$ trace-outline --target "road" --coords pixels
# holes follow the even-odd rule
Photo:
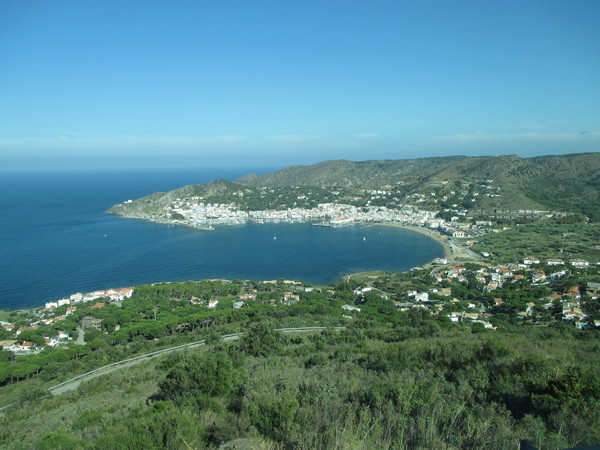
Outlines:
[[[85,345],[85,331],[83,328],[79,327],[77,327],[78,335],[76,342],[79,345]]]
[[[448,242],[451,251],[451,255],[450,259],[457,261],[460,260],[482,260],[481,256],[474,252],[468,247],[462,243],[458,243],[451,239]]]
[[[116,362],[85,373],[51,387],[47,389],[54,395],[59,395],[65,392],[76,389],[82,382],[135,365],[166,353],[170,353],[181,350],[205,345],[205,340],[201,340],[153,352]],[[330,328],[335,329],[344,329],[347,327],[297,327],[293,328],[279,328],[274,330],[286,333],[291,332],[305,332]],[[230,341],[239,339],[244,333],[235,333],[221,336],[223,341]]]

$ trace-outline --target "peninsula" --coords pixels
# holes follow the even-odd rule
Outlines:
[[[106,212],[124,217],[209,230],[216,226],[237,225],[253,222],[262,223],[307,222],[323,226],[339,226],[356,223],[367,224],[395,224],[434,231],[453,238],[473,238],[504,229],[504,225],[516,222],[555,220],[576,216],[575,220],[596,220],[600,218],[600,194],[598,176],[600,172],[600,153],[524,158],[512,156],[467,158],[459,156],[405,160],[352,162],[348,161],[329,161],[309,166],[288,167],[271,174],[260,176],[250,174],[236,181],[218,180],[206,184],[190,185],[165,193],[157,193],[135,200],[128,200],[111,208]]]

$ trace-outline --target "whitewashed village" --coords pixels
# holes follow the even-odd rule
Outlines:
[[[464,182],[455,187],[447,181],[435,181],[430,183],[428,191],[406,193],[402,182],[384,186],[380,189],[367,189],[348,191],[341,189],[313,188],[298,186],[275,188],[252,188],[229,184],[218,194],[208,192],[204,195],[183,195],[177,198],[167,194],[152,203],[148,203],[145,199],[127,200],[108,211],[123,216],[208,230],[216,226],[239,225],[250,223],[310,223],[323,226],[340,226],[352,224],[399,224],[437,230],[446,235],[459,238],[481,235],[497,219],[532,218],[537,219],[563,216],[562,212],[527,209],[512,209],[482,208],[482,206],[500,196],[500,188],[494,185],[494,180],[486,179],[473,182]],[[478,220],[466,220],[478,216]]]
[[[88,305],[91,311],[102,308],[111,303],[119,305],[126,299],[131,297],[134,291],[132,287],[120,288],[94,291],[89,293],[75,293],[66,298],[55,301],[46,302],[44,308],[37,310],[36,318],[24,325],[17,327],[11,323],[2,321],[0,325],[6,331],[14,334],[14,339],[7,339],[0,341],[0,346],[5,350],[13,352],[17,355],[30,354],[41,351],[45,347],[56,347],[60,345],[65,345],[74,340],[75,336],[60,328],[61,322],[67,319],[77,311],[78,306]],[[56,331],[51,335],[42,335],[43,343],[39,339],[35,342],[23,339],[23,333],[34,332],[41,326],[50,327]],[[92,317],[85,317],[80,320],[82,328],[91,326],[98,327],[102,320]],[[55,314],[56,309],[65,306],[66,310],[61,309],[59,314]]]

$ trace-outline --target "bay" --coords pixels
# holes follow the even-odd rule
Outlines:
[[[420,233],[393,227],[356,225],[339,228],[314,227],[309,224],[255,224],[219,227],[210,232],[116,217],[103,211],[122,201],[195,183],[202,183],[221,178],[234,180],[250,172],[269,173],[273,168],[210,168],[197,169],[36,172],[0,172],[0,308],[35,307],[74,293],[164,281],[197,280],[211,278],[240,279],[297,279],[316,284],[325,284],[338,280],[343,274],[374,270],[403,271],[442,255],[444,250],[439,243]]]

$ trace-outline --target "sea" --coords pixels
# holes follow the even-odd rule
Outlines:
[[[187,185],[225,178],[235,180],[248,173],[264,174],[273,170],[263,167],[212,167],[208,168],[115,170],[27,171],[0,172],[0,310],[42,306],[45,302],[58,300],[74,293],[160,282],[211,279],[300,280],[314,284],[330,284],[347,274],[373,270],[404,271],[443,255],[443,248],[438,242],[421,233],[394,227],[354,225],[336,228],[319,227],[308,224],[254,224],[216,227],[215,231],[204,231],[183,227],[122,218],[104,212],[113,205],[157,192],[164,192]]]

